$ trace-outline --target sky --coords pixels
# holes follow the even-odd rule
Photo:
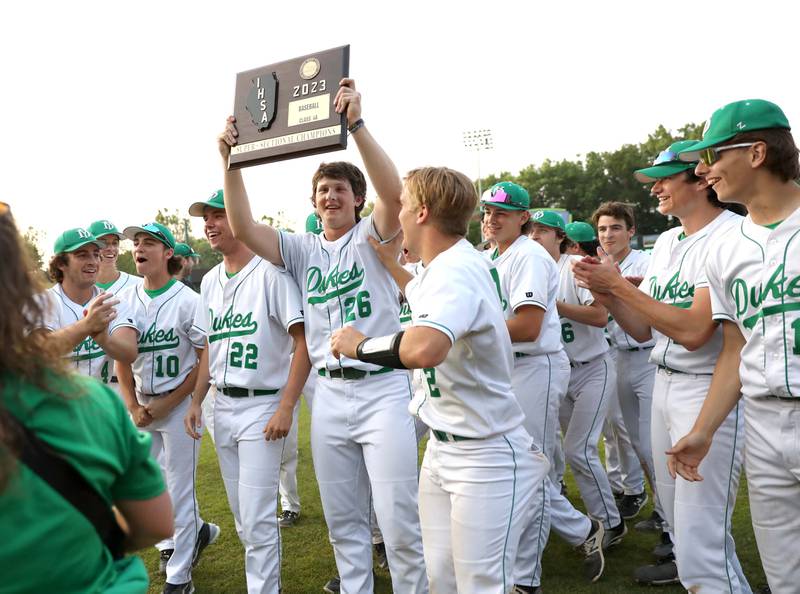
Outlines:
[[[782,106],[790,122],[800,121],[800,85],[796,85],[798,3],[763,1],[759,3],[709,0],[701,2],[506,2],[406,1],[402,2],[240,1],[40,2],[5,3],[0,11],[0,109],[4,139],[0,144],[0,199],[10,204],[20,229],[36,228],[46,256],[60,231],[106,217],[120,227],[151,221],[160,208],[185,212],[192,202],[203,200],[222,185],[222,164],[215,141],[233,107],[235,73],[350,43],[350,73],[362,95],[363,119],[402,173],[421,165],[446,165],[470,175],[518,171],[525,166],[644,141],[660,123],[673,130],[686,123],[703,121],[718,107],[738,99],[765,98]],[[354,142],[345,151],[248,168],[243,173],[255,216],[284,212],[288,224],[299,230],[310,211],[311,175],[322,160],[347,160],[361,164]],[[463,147],[464,131],[490,128],[495,148],[478,154]],[[194,219],[192,232],[202,236],[201,220]]]

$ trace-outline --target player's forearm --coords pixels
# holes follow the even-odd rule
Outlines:
[[[198,373],[198,366],[195,366],[177,388],[171,391],[169,395],[165,397],[165,400],[169,405],[171,409],[178,405],[190,394],[191,394],[196,384]]]
[[[253,218],[249,200],[240,170],[225,170],[223,188],[226,213],[234,237],[242,241],[250,250],[276,265],[284,265],[280,255],[279,240],[277,231],[269,225],[256,223]]]
[[[118,383],[122,397],[127,409],[131,411],[140,406],[135,395],[135,387],[131,365],[117,361],[115,364],[115,372],[118,379]]]
[[[129,328],[121,328],[110,335],[105,331],[100,333],[94,337],[98,344],[110,358],[124,363],[131,364],[135,361],[138,355],[138,349],[135,332]]]
[[[399,223],[397,219],[400,209],[400,195],[402,191],[402,182],[396,167],[391,159],[370,133],[365,125],[351,135],[356,143],[370,181],[378,196],[375,208],[375,216],[379,232],[385,240],[391,237],[399,228]]]
[[[69,354],[80,343],[88,336],[88,332],[85,320],[85,318],[70,325],[50,333],[46,340],[53,345],[57,353],[63,355]]]
[[[632,309],[653,328],[689,350],[695,350],[707,342],[714,330],[715,324],[712,319],[709,306],[708,310],[693,307],[683,308],[657,301],[629,283],[625,281],[613,290],[615,298],[626,306]]]
[[[293,410],[300,396],[311,370],[311,364],[304,335],[294,336],[295,340],[295,348],[290,367],[287,383],[284,389],[279,406],[288,410]]]
[[[723,322],[723,347],[717,360],[709,391],[693,427],[692,431],[701,433],[706,436],[711,437],[725,420],[741,398],[741,384],[739,369],[744,341],[736,325],[731,322]]]
[[[652,338],[651,326],[647,323],[646,319],[629,307],[623,302],[612,297],[607,304],[607,308],[610,314],[621,328],[635,340],[639,342],[646,342]]]
[[[396,260],[392,260],[388,262],[382,260],[380,261],[395,281],[402,292],[405,294],[407,283],[415,277],[409,272]]]
[[[506,321],[507,328],[512,342],[532,342],[538,339],[541,329],[545,310],[533,305],[526,305],[515,311],[516,316]]]
[[[209,355],[208,343],[206,343],[206,347],[202,352],[196,367],[197,373],[194,387],[192,391],[192,396],[193,402],[199,405],[202,403],[210,387],[210,372],[208,359]]]
[[[558,301],[557,306],[558,313],[560,317],[565,317],[576,322],[591,326],[603,328],[607,324],[608,314],[605,308],[599,305],[576,305]]]

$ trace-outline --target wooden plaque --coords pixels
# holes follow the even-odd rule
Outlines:
[[[347,147],[347,128],[346,115],[334,112],[334,101],[341,80],[349,75],[349,44],[237,74],[234,111],[238,133],[238,142],[231,150],[228,168],[233,169],[343,149]]]

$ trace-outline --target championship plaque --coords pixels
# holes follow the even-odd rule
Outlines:
[[[237,74],[234,113],[238,133],[237,144],[230,149],[229,170],[342,149],[347,147],[347,128],[346,115],[335,113],[334,101],[341,79],[347,77],[349,72],[349,45],[332,49],[247,71]]]

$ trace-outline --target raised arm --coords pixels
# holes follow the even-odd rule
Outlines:
[[[237,143],[238,132],[235,125],[235,118],[231,116],[227,119],[225,131],[218,136],[218,148],[223,161],[223,191],[227,217],[232,231],[235,237],[240,240],[252,251],[265,259],[278,266],[283,266],[283,262],[280,252],[280,243],[278,233],[272,226],[255,222],[253,218],[249,200],[240,170],[228,170],[228,163],[231,147]]]
[[[400,210],[400,197],[402,189],[402,182],[394,163],[370,133],[365,124],[352,132],[352,137],[355,141],[371,183],[377,193],[377,199],[373,212],[373,219],[379,235],[385,239],[391,238],[400,228],[398,217]],[[354,126],[361,117],[361,95],[356,90],[354,79],[345,78],[340,81],[340,87],[335,100],[336,111],[339,113],[346,112],[348,127]]]

